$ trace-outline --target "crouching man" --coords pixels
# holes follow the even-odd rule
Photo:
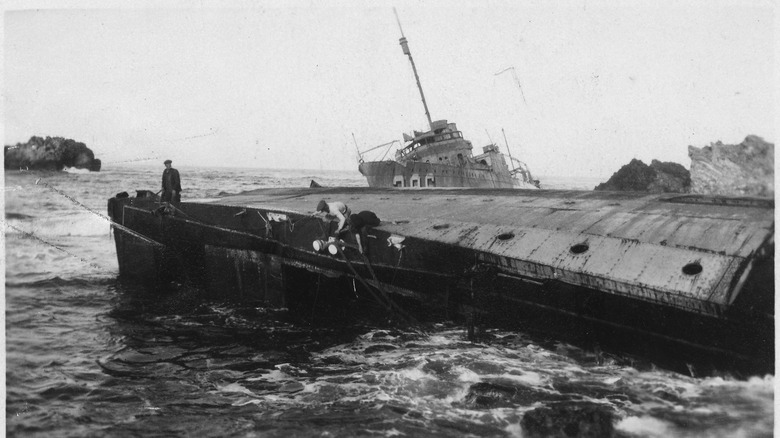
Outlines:
[[[338,226],[333,235],[337,236],[347,230],[346,225],[348,225],[348,220],[351,215],[351,211],[344,203],[336,201],[334,202],[326,202],[325,200],[321,200],[318,204],[316,209],[317,213],[324,214],[328,216],[333,216],[338,219]]]
[[[376,215],[376,214],[370,211],[362,211],[356,214],[352,214],[349,218],[350,229],[354,234],[359,250],[362,254],[365,254],[363,244],[364,240],[367,243],[366,227],[371,227],[378,226],[381,221]]]

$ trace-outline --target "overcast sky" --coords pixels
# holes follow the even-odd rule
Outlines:
[[[6,2],[3,24],[3,121],[5,145],[25,142],[31,136],[61,136],[86,143],[108,166],[133,159],[152,164],[170,157],[179,170],[188,166],[223,166],[357,170],[353,134],[361,150],[400,138],[402,133],[428,128],[411,68],[398,43],[400,31],[391,7],[395,5],[417,66],[432,118],[454,121],[479,152],[491,139],[504,149],[503,128],[514,156],[526,162],[536,175],[608,176],[633,158],[679,162],[689,168],[687,145],[704,146],[716,141],[736,144],[752,133],[775,143],[775,14],[773,1],[647,2],[587,1],[560,2],[466,1],[345,2],[153,2],[57,2],[57,8],[43,2]],[[510,72],[495,74],[513,66],[523,93]]]

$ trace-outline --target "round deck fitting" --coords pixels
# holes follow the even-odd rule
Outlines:
[[[702,272],[703,268],[700,263],[696,262],[694,262],[686,265],[682,268],[682,272],[687,275],[694,275],[698,274]]]
[[[571,247],[570,250],[573,254],[581,254],[586,252],[589,250],[589,246],[585,243],[579,243],[581,244],[576,244]]]

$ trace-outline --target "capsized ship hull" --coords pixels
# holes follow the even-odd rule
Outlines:
[[[404,165],[394,161],[373,161],[359,163],[359,171],[366,177],[369,187],[382,188],[394,187],[399,188],[465,187],[472,188],[499,188],[522,189],[538,189],[535,185],[512,177],[508,174],[499,174],[491,170],[465,168],[441,164],[416,162],[409,162]]]
[[[552,335],[637,354],[671,366],[695,364],[697,374],[721,368],[747,372],[774,372],[774,203],[772,199],[736,198],[689,195],[531,190],[443,189],[415,191],[361,188],[318,188],[314,189],[268,189],[220,199],[211,203],[183,203],[171,214],[161,213],[161,205],[154,197],[111,198],[108,212],[116,223],[114,231],[121,278],[146,282],[152,287],[178,282],[205,289],[218,297],[256,301],[304,315],[312,315],[312,299],[323,316],[341,312],[355,296],[384,303],[388,314],[400,309],[435,320],[474,320],[483,325],[504,325],[541,330]],[[310,216],[320,199],[345,201],[353,211],[373,210],[384,222],[368,232],[366,257],[350,246],[352,235],[345,236],[345,247],[331,252],[314,250],[313,242],[326,239],[336,223]]]

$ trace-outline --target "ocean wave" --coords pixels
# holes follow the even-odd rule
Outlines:
[[[7,224],[5,232],[9,235],[37,236],[45,239],[53,237],[85,237],[108,236],[110,229],[110,221],[97,212],[91,213],[85,210],[77,211],[61,211],[54,211],[46,216],[33,216],[28,214],[11,212],[6,214]]]
[[[83,169],[72,167],[66,167],[61,170],[64,172],[74,174],[89,174],[91,171],[88,169]]]
[[[46,278],[39,278],[45,273],[31,273],[27,275],[35,278],[27,281],[20,280],[18,274],[15,280],[6,280],[6,287],[13,288],[31,288],[42,289],[56,287],[83,287],[106,286],[116,283],[116,276],[107,274],[99,275],[87,275],[83,277],[65,278],[57,276]]]
[[[6,220],[27,220],[32,219],[36,216],[20,213],[7,211],[6,210],[5,215]]]

